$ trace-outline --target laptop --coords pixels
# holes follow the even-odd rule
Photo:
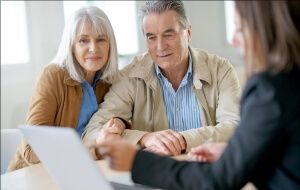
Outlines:
[[[104,176],[82,143],[80,138],[74,129],[62,127],[38,126],[34,126],[20,125],[19,128],[22,132],[34,151],[37,155],[52,177],[63,190],[81,190],[85,189],[92,190],[98,190],[102,189],[107,190],[148,190],[152,188],[133,183],[131,184],[125,184],[113,182],[109,182]]]

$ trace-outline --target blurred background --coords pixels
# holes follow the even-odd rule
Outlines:
[[[64,25],[71,13],[82,6],[91,5],[97,6],[106,12],[114,28],[119,52],[119,64],[121,69],[127,64],[134,55],[139,54],[146,51],[145,40],[141,31],[141,25],[139,17],[139,10],[144,5],[145,1],[34,1],[1,1],[1,128],[15,128],[20,124],[25,122],[26,114],[37,77],[43,67],[50,62],[55,55],[60,41]],[[233,11],[231,1],[184,1],[187,15],[192,25],[192,46],[203,49],[211,53],[219,55],[228,58],[237,70],[240,78],[243,78],[243,60],[236,49],[230,46],[230,41],[232,33],[233,21],[232,17]]]

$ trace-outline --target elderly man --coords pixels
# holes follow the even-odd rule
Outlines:
[[[142,25],[148,48],[148,52],[140,56],[135,57],[129,65],[123,69],[119,78],[112,86],[98,110],[91,119],[83,135],[83,140],[94,139],[102,140],[111,137],[122,137],[152,152],[168,155],[177,155],[188,150],[193,147],[206,142],[218,142],[227,141],[233,132],[239,120],[239,106],[240,88],[237,76],[234,69],[228,60],[205,52],[201,50],[190,47],[191,36],[192,30],[185,13],[182,1],[148,1],[142,12]],[[110,118],[116,118],[109,122]]]

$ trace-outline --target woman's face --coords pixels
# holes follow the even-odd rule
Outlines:
[[[73,52],[77,61],[84,70],[85,74],[90,76],[85,76],[88,77],[93,77],[98,70],[99,70],[108,62],[110,45],[109,41],[108,36],[99,34],[94,32],[93,32],[91,24],[87,23],[84,26],[82,30],[76,37],[74,45]]]
[[[231,43],[233,46],[238,48],[243,56],[245,56],[246,50],[245,38],[243,34],[242,25],[240,16],[237,11],[235,11],[234,16],[234,31],[232,41]]]

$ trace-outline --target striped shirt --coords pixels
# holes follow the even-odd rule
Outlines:
[[[184,77],[177,91],[174,90],[171,83],[164,76],[161,72],[160,68],[156,64],[155,66],[156,74],[159,80],[160,84],[162,88],[164,101],[168,120],[169,124],[169,128],[173,130],[178,132],[187,130],[201,127],[200,115],[200,111],[197,98],[192,89],[193,88],[192,71],[192,61],[190,53],[189,55],[189,66],[187,72]]]

